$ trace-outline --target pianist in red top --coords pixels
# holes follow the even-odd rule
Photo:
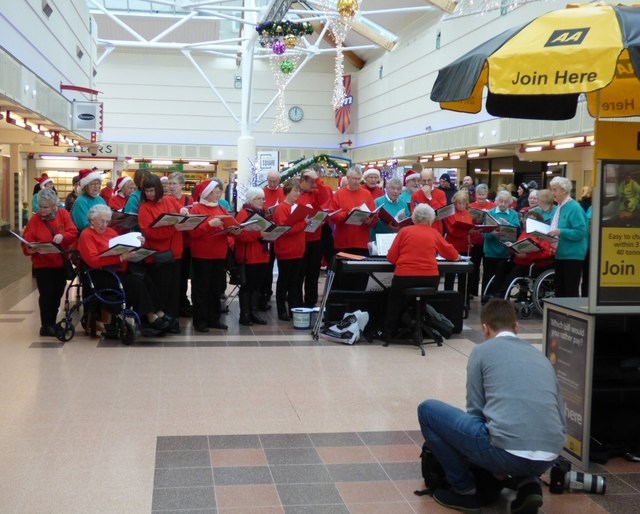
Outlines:
[[[385,321],[383,338],[391,340],[397,331],[400,315],[408,303],[402,292],[405,288],[416,287],[438,287],[440,279],[436,258],[437,254],[449,261],[457,261],[460,257],[458,251],[444,239],[440,232],[436,230],[431,226],[435,218],[435,211],[428,204],[418,204],[413,211],[412,218],[414,225],[406,227],[400,230],[389,250],[387,258],[395,267],[394,275],[389,292],[387,314]]]

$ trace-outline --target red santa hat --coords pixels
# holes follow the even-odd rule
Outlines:
[[[375,175],[379,178],[381,178],[381,173],[379,168],[375,167],[368,167],[364,172],[362,176],[364,178],[365,178],[370,175]]]
[[[80,179],[79,182],[81,188],[86,187],[90,183],[96,180],[102,180],[102,174],[99,170],[87,169],[83,169],[79,171],[79,175]]]
[[[115,187],[116,191],[120,192],[125,184],[133,180],[130,176],[123,175],[117,179]]]
[[[166,176],[161,176],[160,178],[161,182],[167,182],[169,178]]]
[[[53,183],[53,179],[49,177],[45,174],[44,174],[39,177],[35,178],[36,182],[38,182],[40,186],[41,190],[45,185],[49,183]]]
[[[200,199],[205,198],[217,187],[220,187],[220,184],[215,180],[209,180],[202,182],[195,187],[193,193],[194,201],[200,201]]]
[[[418,180],[421,176],[419,172],[412,169],[408,169],[405,173],[403,181],[404,185],[406,186],[407,181],[418,178]]]

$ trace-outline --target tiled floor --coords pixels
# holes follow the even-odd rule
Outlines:
[[[464,330],[441,347],[429,346],[425,358],[412,346],[383,347],[377,342],[348,346],[312,340],[309,335],[273,318],[267,327],[238,327],[236,302],[227,318],[230,331],[193,334],[189,320],[182,320],[183,334],[150,341],[140,338],[132,348],[78,334],[66,344],[38,337],[37,297],[28,269],[13,267],[8,257],[3,267],[17,271],[0,276],[0,513],[131,513],[170,512],[263,513],[350,513],[446,512],[429,498],[412,495],[421,485],[418,454],[420,443],[415,408],[421,400],[432,396],[462,407],[465,400],[465,367],[468,354],[481,337],[478,328],[479,303],[475,301]],[[577,493],[545,496],[544,513],[640,513],[640,465],[613,459],[606,467],[595,467],[590,471],[609,474],[606,496]],[[540,319],[522,323],[521,335],[537,345],[542,340]],[[509,495],[487,512],[508,512]]]

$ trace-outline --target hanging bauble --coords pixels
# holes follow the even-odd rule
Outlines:
[[[306,34],[310,35],[314,33],[314,29],[312,25],[310,23],[306,25],[305,30]]]
[[[298,43],[298,38],[294,35],[291,34],[284,37],[284,43],[287,48],[292,49],[296,47]]]
[[[283,32],[282,26],[280,25],[279,24],[276,28],[276,32],[280,34]]]
[[[338,0],[337,5],[337,9],[340,15],[344,17],[352,17],[356,15],[359,9],[358,5],[357,0]]]
[[[295,63],[289,59],[285,59],[280,65],[280,69],[283,74],[289,74],[293,71],[295,67]]]
[[[273,52],[277,55],[281,55],[285,53],[286,49],[286,48],[285,44],[280,40],[278,39],[273,42],[272,47]]]

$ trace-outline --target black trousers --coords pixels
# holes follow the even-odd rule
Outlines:
[[[222,281],[221,277],[225,272],[225,259],[202,259],[192,257],[193,274],[192,287],[193,315],[193,326],[208,326],[213,323],[217,323],[220,319],[220,296],[222,292],[220,289]]]
[[[584,260],[582,264],[582,271],[581,294],[582,297],[588,297],[589,291],[589,281],[590,259],[590,249],[588,249]]]
[[[191,303],[187,295],[188,285],[191,269],[191,254],[190,247],[184,247],[180,267],[180,290],[179,309],[185,309]]]
[[[55,325],[59,306],[66,287],[66,276],[64,268],[34,268],[34,274],[39,294],[38,302],[40,314],[41,326],[51,326]]]
[[[158,305],[157,292],[150,277],[145,272],[139,272],[139,268],[135,268],[136,272],[132,273],[126,272],[117,274],[123,288],[126,299],[126,305],[142,316],[158,310]],[[118,285],[112,273],[102,270],[92,270],[90,272],[92,281],[97,291],[108,289],[117,289]],[[112,312],[120,312],[120,305],[107,305],[107,309]]]
[[[394,276],[389,291],[385,321],[384,326],[384,333],[386,337],[393,337],[397,330],[402,313],[406,310],[413,300],[403,294],[403,290],[412,287],[433,287],[437,289],[440,281],[440,276]]]
[[[334,241],[333,230],[332,225],[326,223],[322,225],[321,231],[321,235],[322,249],[323,256],[327,264],[327,266],[331,266],[331,260],[335,252],[334,245]]]
[[[288,309],[299,307],[303,306],[302,291],[302,284],[301,280],[302,274],[302,266],[303,258],[298,259],[290,259],[284,260],[278,259],[278,277],[276,285],[276,299],[277,307],[279,311],[285,310],[288,302]]]
[[[245,264],[246,278],[246,284],[240,287],[240,291],[249,293],[260,292],[266,276],[269,271],[269,263],[260,263],[258,264]]]
[[[495,276],[488,294],[498,294],[501,292],[501,288],[511,267],[511,261],[507,258],[499,258],[487,257],[485,254],[484,258],[482,286],[483,295],[492,276]]]
[[[369,277],[366,273],[343,273],[338,262],[336,268],[336,272],[332,288],[338,290],[345,290],[362,291],[366,290]],[[339,252],[344,252],[368,257],[369,253],[367,249],[359,248],[335,248],[336,255]]]
[[[480,269],[483,259],[484,255],[483,250],[483,244],[474,244],[471,249],[471,260],[473,264],[473,270],[470,275],[469,280],[469,295],[478,295],[478,288],[480,284]],[[482,291],[479,292],[482,294]]]
[[[320,268],[322,259],[322,240],[310,241],[306,243],[305,253],[303,258],[302,271],[302,279],[304,287],[304,307],[314,307],[318,300],[318,284],[320,272]]]
[[[273,293],[273,273],[275,258],[275,252],[273,243],[269,243],[269,252],[270,256],[268,266],[268,270],[263,279],[260,289],[260,295],[267,299],[268,301]]]
[[[452,290],[455,282],[456,274],[458,279],[457,290],[464,296],[464,304],[467,305],[467,296],[472,293],[466,291],[467,285],[467,273],[446,273],[444,281],[444,290]],[[460,251],[460,255],[465,256],[469,254]]]
[[[555,259],[555,295],[557,298],[568,297],[579,297],[579,291],[583,260],[563,259],[559,260]]]
[[[163,310],[166,314],[172,317],[178,317],[180,299],[179,295],[180,265],[180,260],[169,263],[159,264],[152,263],[147,268],[147,272],[153,283],[157,291],[159,308]]]

